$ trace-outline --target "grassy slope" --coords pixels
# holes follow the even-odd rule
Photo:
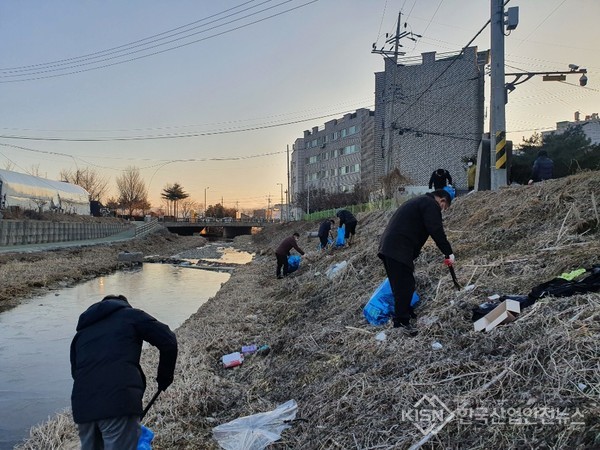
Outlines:
[[[376,255],[378,239],[393,211],[373,212],[359,216],[358,239],[353,247],[317,254],[317,239],[308,239],[305,232],[316,230],[318,223],[296,223],[282,225],[239,243],[258,250],[254,262],[237,270],[219,292],[177,331],[181,348],[176,381],[154,406],[145,422],[157,433],[154,449],[218,448],[212,437],[212,427],[245,415],[269,410],[290,399],[298,401],[298,419],[273,448],[407,448],[424,437],[412,423],[402,420],[402,413],[425,395],[435,395],[451,409],[459,407],[559,409],[570,414],[579,409],[586,426],[571,429],[568,424],[536,425],[467,425],[454,418],[422,448],[597,448],[600,431],[598,400],[600,293],[545,299],[526,309],[517,321],[488,333],[474,333],[470,317],[471,308],[493,294],[527,294],[533,286],[575,268],[600,263],[599,215],[600,177],[597,171],[532,186],[512,187],[496,192],[475,193],[456,200],[445,218],[447,234],[457,257],[457,272],[462,284],[475,284],[474,290],[456,292],[442,261],[442,254],[429,242],[416,264],[417,288],[423,300],[419,313],[419,336],[410,340],[389,327],[368,326],[362,315],[362,308],[386,274]],[[276,280],[273,249],[282,238],[297,230],[302,234],[300,245],[309,251],[297,273],[285,280]],[[45,438],[61,448],[74,439],[73,428],[64,416],[34,431],[35,438],[22,448],[38,448]],[[273,351],[266,357],[252,356],[238,369],[222,370],[219,357],[250,343],[269,343]],[[340,260],[349,264],[333,281],[324,276],[327,269]],[[143,363],[150,380],[156,367],[156,352],[148,352]],[[388,338],[382,343],[374,336],[384,329]],[[431,349],[434,341],[443,344],[442,350]]]

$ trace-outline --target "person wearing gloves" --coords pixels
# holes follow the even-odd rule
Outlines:
[[[82,450],[113,450],[136,449],[141,431],[140,418],[143,412],[142,400],[146,386],[146,379],[139,362],[144,340],[159,349],[160,354],[156,380],[159,392],[166,390],[173,381],[178,349],[176,336],[170,328],[142,310],[133,308],[124,295],[108,295],[81,314],[70,349],[71,373],[74,381],[71,398],[73,417],[78,429]]]
[[[410,319],[416,317],[410,305],[415,288],[414,269],[414,260],[418,257],[423,246],[430,236],[444,256],[444,264],[449,265],[454,264],[455,258],[451,246],[446,237],[442,220],[442,211],[446,210],[451,204],[452,198],[446,190],[439,189],[432,192],[414,198],[401,205],[393,215],[380,239],[378,255],[382,260],[390,283],[395,303],[395,311],[393,322],[395,328],[401,327],[411,335],[415,335],[416,331],[410,323]]]

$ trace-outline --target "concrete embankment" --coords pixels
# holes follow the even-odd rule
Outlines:
[[[96,223],[60,222],[29,220],[0,220],[0,246],[26,245],[48,243],[85,240],[102,238],[120,233],[128,230],[132,230],[136,227],[129,222],[103,223]]]

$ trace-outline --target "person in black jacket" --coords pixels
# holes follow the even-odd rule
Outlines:
[[[435,190],[442,189],[448,185],[452,185],[452,178],[449,172],[445,169],[440,168],[435,171],[432,174],[429,181],[429,189],[432,189],[432,186]]]
[[[299,233],[295,232],[293,235],[286,238],[282,241],[275,251],[276,255],[277,264],[276,275],[278,279],[280,279],[289,274],[289,266],[288,259],[290,252],[292,248],[296,249],[301,255],[305,254],[303,250],[298,246]]]
[[[348,244],[351,245],[354,236],[356,232],[357,220],[353,214],[349,210],[342,209],[337,211],[336,215],[339,219],[339,227],[344,226],[344,237]]]
[[[320,242],[320,249],[326,249],[328,245],[330,238],[333,239],[331,228],[334,223],[335,223],[333,219],[327,219],[321,223],[319,228],[318,235]]]
[[[111,450],[136,449],[141,430],[142,400],[146,385],[146,379],[139,362],[144,341],[158,348],[160,353],[157,376],[159,392],[165,390],[172,384],[178,349],[176,336],[166,324],[160,322],[142,310],[133,308],[124,296],[110,295],[92,305],[80,315],[75,335],[70,348],[71,373],[74,381],[71,398],[73,417],[78,426],[82,450]]]
[[[528,183],[530,185],[536,182],[547,180],[553,178],[553,169],[554,165],[553,160],[549,158],[547,152],[544,150],[540,150],[536,159],[533,164],[531,178]]]
[[[395,302],[395,312],[393,320],[394,327],[403,327],[414,335],[415,331],[410,324],[410,319],[415,316],[410,305],[415,288],[414,269],[414,263],[427,239],[431,236],[439,249],[446,257],[445,263],[451,265],[454,261],[454,255],[450,244],[447,239],[444,231],[441,212],[449,207],[451,203],[451,197],[447,191],[442,189],[413,198],[406,202],[398,208],[390,220],[380,240],[378,255],[382,260],[390,283]]]

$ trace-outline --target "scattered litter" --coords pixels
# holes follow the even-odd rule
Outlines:
[[[242,353],[238,352],[235,352],[222,356],[222,361],[224,369],[225,368],[229,368],[238,366],[242,364],[244,360],[244,357]]]
[[[474,327],[475,331],[481,331],[485,329],[488,332],[503,323],[514,321],[516,319],[516,315],[520,313],[520,303],[515,300],[509,300],[507,299],[482,318],[478,320],[474,323]]]
[[[464,287],[464,291],[471,291],[475,289],[476,285],[472,284],[470,285],[468,285]]]
[[[432,344],[432,349],[437,350],[439,350],[443,348],[443,345],[437,341]]]
[[[290,400],[271,411],[245,416],[213,428],[213,435],[218,444],[225,450],[261,450],[265,448],[270,444],[280,439],[282,433],[285,429],[290,428],[289,422],[294,421],[297,410],[297,404],[295,400]]]
[[[242,346],[241,351],[241,353],[245,356],[249,354],[251,354],[257,351],[257,346],[254,344],[246,346]]]
[[[265,356],[269,354],[271,349],[269,345],[265,344],[266,345],[263,345],[257,349],[256,354],[263,356]]]
[[[291,273],[297,270],[298,270],[301,260],[301,256],[299,255],[290,255],[288,258],[288,273]]]
[[[375,337],[376,340],[381,342],[386,340],[386,336],[385,332],[381,331]]]
[[[493,295],[488,297],[489,300],[494,301],[500,299],[500,295],[499,294],[495,294]]]
[[[347,261],[342,261],[342,262],[332,265],[326,272],[326,276],[331,280],[335,278],[339,273],[347,267]]]
[[[588,386],[586,384],[582,383],[578,383],[578,387],[581,392],[582,390],[582,392],[586,390]]]

